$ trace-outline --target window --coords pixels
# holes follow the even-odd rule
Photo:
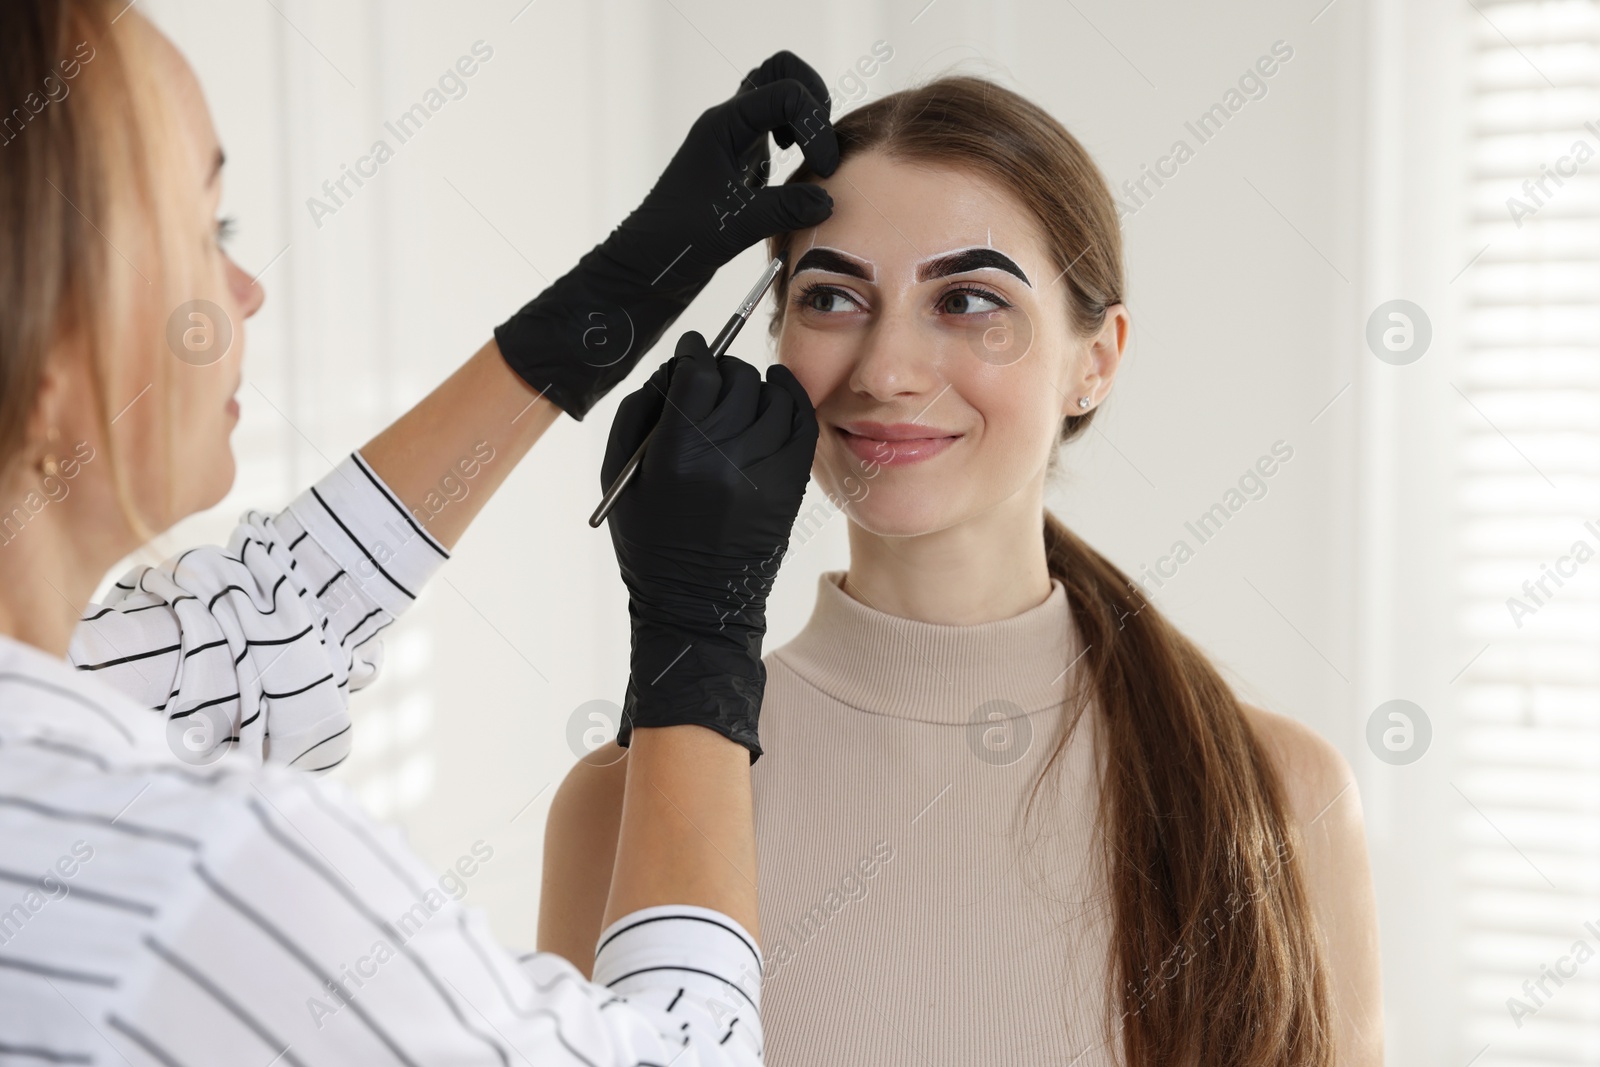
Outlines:
[[[1453,784],[1467,801],[1455,822],[1462,894],[1463,1038],[1467,1054],[1489,1064],[1589,1065],[1600,1059],[1600,7],[1589,0],[1470,1],[1460,14],[1470,22],[1470,204],[1465,255],[1482,254],[1461,280],[1468,283],[1462,366],[1453,379],[1468,401],[1459,413],[1461,637],[1479,655],[1462,677],[1459,762]]]

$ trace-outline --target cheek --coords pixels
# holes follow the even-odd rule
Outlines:
[[[797,329],[787,328],[779,336],[776,361],[789,369],[806,392],[813,407],[820,408],[848,374],[848,368],[843,350],[836,340]]]
[[[233,352],[231,348],[227,357],[202,367],[197,367],[181,364],[172,369],[170,381],[176,410],[198,436],[208,433],[214,421],[213,414],[222,412],[221,406],[229,395],[235,372],[232,357]]]
[[[1004,368],[985,369],[969,376],[967,381],[956,383],[956,389],[966,403],[978,411],[983,426],[980,453],[984,464],[1001,470],[1030,475],[1054,447],[1062,426],[1061,409],[1062,401],[1053,376],[1019,364]]]
[[[849,367],[839,353],[839,346],[830,339],[788,324],[778,337],[777,362],[788,368],[805,391],[813,407],[818,410],[821,437],[812,468],[813,477],[818,488],[842,505],[850,497],[841,483],[848,470],[835,474],[834,465],[849,467],[840,461],[830,459],[835,449],[831,431],[826,423],[826,402],[847,378]]]

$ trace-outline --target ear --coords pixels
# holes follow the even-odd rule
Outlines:
[[[1063,400],[1063,415],[1083,415],[1096,408],[1108,395],[1120,366],[1129,336],[1131,320],[1125,304],[1108,305],[1102,327],[1087,344],[1084,351],[1085,357],[1079,372],[1071,381],[1072,388],[1066,390]],[[1086,408],[1078,407],[1078,399],[1085,396],[1089,397],[1090,405]]]
[[[30,458],[47,447],[47,442],[53,440],[58,442],[65,433],[62,422],[70,405],[69,398],[71,391],[70,376],[59,358],[54,353],[46,361],[42,370],[39,386],[29,415],[26,448]]]

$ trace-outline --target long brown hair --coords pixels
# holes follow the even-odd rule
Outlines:
[[[136,359],[139,375],[172,403],[160,350],[162,308],[171,306],[173,292],[193,289],[181,232],[170,223],[183,209],[176,186],[162,179],[171,171],[174,116],[134,35],[138,17],[123,0],[30,0],[0,4],[0,205],[0,417],[0,485],[30,461],[29,425],[48,361],[61,344],[77,345],[88,356],[96,429],[124,520],[143,539],[152,534],[135,503],[128,472],[111,447],[114,398],[110,394],[115,359]],[[166,418],[166,490],[171,495],[173,409]]]
[[[1108,1033],[1120,1028],[1123,1058],[1130,1067],[1327,1067],[1335,1055],[1319,942],[1282,785],[1234,694],[1204,654],[1163,617],[1128,576],[1045,510],[1043,537],[1050,575],[1063,582],[1085,653],[1074,670],[1069,707],[1097,707],[1106,763],[1099,794],[1103,868],[1110,883],[1114,926],[1109,958],[1113,987],[1106,1006]],[[986,79],[952,75],[884,97],[845,115],[835,125],[843,159],[873,149],[903,161],[963,169],[1008,192],[1037,219],[1065,281],[1072,329],[1080,337],[1095,336],[1125,292],[1120,229],[1107,182],[1083,147],[1061,124],[1028,100]],[[1082,436],[1094,413],[1065,416],[1059,442]],[[789,234],[770,241],[771,255],[788,250]],[[817,179],[803,163],[790,182]],[[1058,769],[1065,737],[1045,765]],[[781,330],[782,300],[771,330]]]

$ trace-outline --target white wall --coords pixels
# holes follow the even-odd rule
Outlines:
[[[866,86],[873,97],[958,65],[998,77],[1048,108],[1084,141],[1114,184],[1139,177],[1211,105],[1280,39],[1294,49],[1267,86],[1125,223],[1135,340],[1111,401],[1088,438],[1069,451],[1053,507],[1130,573],[1157,560],[1277,440],[1295,451],[1268,486],[1156,594],[1158,604],[1222,663],[1246,699],[1310,723],[1344,750],[1362,779],[1380,884],[1394,1062],[1425,1063],[1449,1045],[1448,1020],[1425,1012],[1448,946],[1404,881],[1417,845],[1441,836],[1397,799],[1396,773],[1367,754],[1362,732],[1371,707],[1392,695],[1394,664],[1363,643],[1362,624],[1390,594],[1374,589],[1370,538],[1403,533],[1370,486],[1376,466],[1367,406],[1381,389],[1360,332],[1389,260],[1372,255],[1373,169],[1383,112],[1370,93],[1388,2],[1182,4],[835,0],[798,5],[727,0],[462,0],[448,5],[370,0],[148,0],[143,6],[187,51],[207,88],[229,158],[225,207],[241,215],[240,262],[266,271],[267,307],[251,325],[239,487],[224,507],[181,528],[168,543],[222,535],[241,508],[279,503],[406,407],[485,339],[490,329],[601,237],[646,191],[692,119],[773,49],[792,47],[833,83],[881,39],[895,56]],[[443,866],[481,836],[497,850],[471,891],[506,941],[532,945],[543,818],[552,788],[573,758],[565,739],[569,713],[590,698],[620,699],[626,675],[626,601],[605,534],[586,525],[614,404],[660,361],[653,358],[582,424],[563,418],[486,512],[390,642],[394,670],[357,704],[357,742],[409,732],[410,785],[375,793],[429,860]],[[495,49],[463,99],[451,102],[338,214],[315,228],[304,202],[480,38]],[[772,600],[770,648],[806,621],[818,570],[846,565],[842,519],[788,560]],[[754,251],[723,273],[682,320],[683,327],[715,328],[760,266]],[[737,353],[760,362],[765,331],[752,326]],[[379,781],[404,761],[397,757],[351,777]]]

